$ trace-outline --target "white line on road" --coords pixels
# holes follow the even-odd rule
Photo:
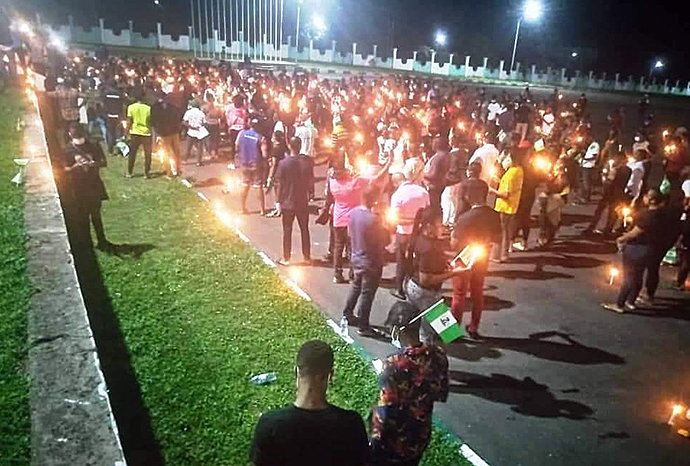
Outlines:
[[[189,188],[192,188],[192,184],[186,179],[181,179],[181,183],[184,185]]]
[[[295,283],[295,282],[288,278],[284,278],[285,283],[291,288],[300,296],[306,300],[311,302],[311,300],[310,296]]]
[[[264,263],[265,263],[270,266],[270,267],[275,268],[276,266],[275,262],[266,254],[262,251],[258,251],[259,256],[263,259]]]
[[[202,199],[207,202],[210,202],[208,198],[202,193],[201,192],[197,192],[197,195]]]
[[[487,462],[486,462],[477,454],[466,444],[463,444],[460,449],[460,453],[471,463],[475,466],[489,466]]]
[[[327,319],[326,321],[327,323],[339,337],[349,344],[353,344],[354,340],[348,335],[343,335],[341,332],[340,326],[334,321],[331,319]]]

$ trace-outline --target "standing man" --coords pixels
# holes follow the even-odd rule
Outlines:
[[[478,160],[469,165],[467,172],[467,179],[459,185],[456,202],[457,206],[457,215],[458,217],[471,209],[472,206],[485,204],[488,195],[489,187],[487,183],[480,178],[482,173],[482,164]]]
[[[370,327],[369,318],[373,301],[380,282],[384,260],[384,250],[389,238],[380,218],[372,211],[380,195],[376,187],[370,185],[364,189],[362,197],[363,205],[351,211],[350,216],[349,230],[352,251],[351,256],[352,265],[354,270],[354,278],[352,282],[352,287],[342,314],[349,322],[358,326],[358,334],[364,336],[374,336],[375,332]],[[354,316],[354,310],[359,300],[359,312],[357,317]]]
[[[363,466],[369,463],[369,446],[364,424],[358,412],[342,409],[327,402],[327,390],[333,376],[333,351],[329,345],[321,341],[314,340],[304,343],[297,354],[296,365],[297,389],[296,401],[288,407],[262,414],[256,426],[251,447],[250,459],[252,466],[291,466],[314,465],[345,466]]]
[[[481,175],[481,179],[485,181],[490,186],[494,177],[496,160],[499,158],[499,152],[495,145],[496,139],[493,134],[489,134],[485,138],[482,146],[475,150],[469,161],[470,164],[477,162],[481,163],[482,167]]]
[[[430,205],[436,209],[441,210],[441,197],[446,185],[446,178],[449,168],[450,161],[449,152],[449,146],[447,138],[443,137],[435,137],[434,144],[435,154],[430,158],[425,167],[424,174],[424,179],[429,191]]]
[[[300,154],[307,155],[313,159],[315,155],[315,147],[314,142],[317,137],[317,132],[312,123],[311,117],[307,116],[303,116],[299,124],[295,130],[295,137],[298,137],[301,141],[301,145]]]
[[[167,95],[157,101],[152,108],[151,113],[151,124],[156,130],[158,135],[161,139],[163,148],[167,153],[168,166],[167,171],[168,176],[182,176],[181,159],[181,145],[180,141],[181,123],[181,110],[170,102]]]
[[[145,157],[145,178],[150,178],[151,159],[152,147],[152,140],[150,128],[151,112],[151,107],[147,104],[143,102],[143,92],[138,91],[135,96],[135,103],[128,106],[127,111],[128,126],[131,140],[126,178],[132,178],[137,151],[143,145]]]
[[[232,97],[232,103],[226,110],[226,119],[229,131],[228,135],[230,144],[231,152],[229,166],[230,169],[235,169],[236,149],[235,150],[237,138],[240,132],[243,131],[247,123],[248,117],[243,97],[238,94]]]
[[[591,222],[586,231],[604,235],[610,235],[616,222],[616,209],[624,204],[628,204],[631,198],[627,195],[625,191],[632,173],[631,168],[626,164],[626,160],[622,152],[616,150],[612,158],[609,162],[609,167],[606,179],[604,182],[602,198],[598,204]],[[604,209],[608,209],[607,216],[607,220],[603,230],[596,229]]]
[[[74,122],[69,129],[70,144],[66,150],[64,162],[64,170],[67,175],[68,202],[72,205],[78,225],[78,232],[82,240],[90,237],[89,220],[93,225],[97,239],[97,249],[104,250],[110,249],[113,245],[106,239],[101,214],[102,201],[109,199],[99,173],[99,168],[107,166],[107,161],[102,151],[101,146],[88,140],[82,127]]]
[[[397,221],[395,237],[396,271],[395,289],[391,290],[391,294],[398,299],[405,300],[403,285],[404,278],[412,272],[406,266],[406,254],[409,248],[415,218],[419,210],[430,205],[430,196],[424,187],[414,183],[414,165],[406,164],[403,170],[404,181],[392,195],[391,200],[392,218]]]
[[[123,110],[124,108],[123,98],[114,80],[110,80],[105,83],[102,95],[106,115],[107,143],[108,153],[112,154],[114,150],[114,146],[115,142],[122,131],[121,124],[124,114]]]
[[[591,199],[592,189],[596,172],[596,168],[598,164],[599,160],[600,146],[598,142],[592,140],[585,154],[580,162],[582,179],[580,198],[583,203],[589,203]]]
[[[243,187],[241,195],[241,213],[248,214],[246,203],[248,194],[251,187],[259,190],[260,212],[262,216],[266,214],[265,205],[265,198],[263,188],[263,178],[264,160],[268,152],[268,143],[256,129],[259,123],[258,119],[254,118],[249,123],[249,127],[240,132],[235,143],[236,162],[242,173],[243,181]]]
[[[299,153],[301,145],[301,140],[295,136],[289,142],[290,155],[279,162],[277,175],[278,193],[277,210],[282,213],[283,236],[283,259],[278,262],[286,266],[290,264],[292,245],[292,228],[296,217],[300,229],[302,254],[306,264],[311,263],[310,250],[309,217],[309,202],[310,194],[313,190],[314,179],[313,174],[313,161],[307,156]]]
[[[185,160],[190,158],[191,150],[195,145],[197,152],[197,161],[196,166],[203,166],[203,159],[205,140],[209,135],[209,133],[205,126],[206,122],[206,115],[200,110],[198,101],[194,100],[191,104],[191,108],[186,111],[183,117],[183,121],[187,129],[187,147]]]
[[[452,250],[460,251],[470,244],[477,245],[483,247],[486,253],[473,263],[469,272],[452,277],[453,294],[451,311],[458,322],[462,322],[465,298],[469,287],[472,303],[472,314],[470,322],[466,327],[466,331],[471,338],[475,339],[479,338],[479,328],[483,306],[483,286],[488,267],[489,252],[492,241],[501,231],[501,224],[499,214],[486,205],[486,192],[482,197],[478,191],[476,197],[470,197],[472,204],[470,208],[456,219],[451,239]]]

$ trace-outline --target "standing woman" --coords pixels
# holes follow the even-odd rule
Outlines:
[[[237,94],[232,97],[232,104],[229,105],[226,111],[226,119],[229,132],[230,154],[230,168],[235,169],[236,141],[239,133],[244,129],[247,122],[248,115],[244,103],[243,95]]]
[[[203,109],[205,115],[206,125],[209,135],[206,141],[207,146],[206,148],[212,159],[216,159],[218,152],[218,143],[220,135],[220,127],[223,114],[222,110],[216,105],[214,93],[208,90],[205,95],[206,102]]]
[[[497,198],[496,200],[495,209],[500,214],[502,234],[499,262],[504,262],[508,259],[515,228],[515,218],[519,207],[523,186],[524,172],[518,161],[513,159],[513,156],[509,155],[502,160],[502,165],[505,172],[500,181],[499,190],[489,187],[489,192],[495,194]]]

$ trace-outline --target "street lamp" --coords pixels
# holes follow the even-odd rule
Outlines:
[[[527,0],[523,7],[523,11],[518,20],[517,23],[516,33],[511,63],[510,71],[512,72],[514,64],[521,23],[523,19],[530,22],[536,21],[541,17],[543,10],[542,3],[538,0]]]
[[[651,79],[654,72],[658,70],[660,71],[664,69],[665,65],[665,64],[662,60],[658,59],[656,59],[650,71],[650,79]]]
[[[447,41],[447,37],[446,33],[442,31],[438,31],[436,34],[435,40],[436,44],[442,47],[446,45]]]
[[[325,18],[321,14],[315,13],[312,18],[312,26],[317,36],[321,36],[326,32],[327,26]]]
[[[578,56],[578,52],[572,52],[571,55],[572,58],[577,58]]]

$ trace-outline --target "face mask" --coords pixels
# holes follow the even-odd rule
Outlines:
[[[402,349],[402,345],[399,339],[399,332],[400,334],[398,327],[394,327],[391,333],[391,344],[398,349]]]
[[[85,138],[73,138],[72,141],[74,145],[83,145],[85,142]]]

